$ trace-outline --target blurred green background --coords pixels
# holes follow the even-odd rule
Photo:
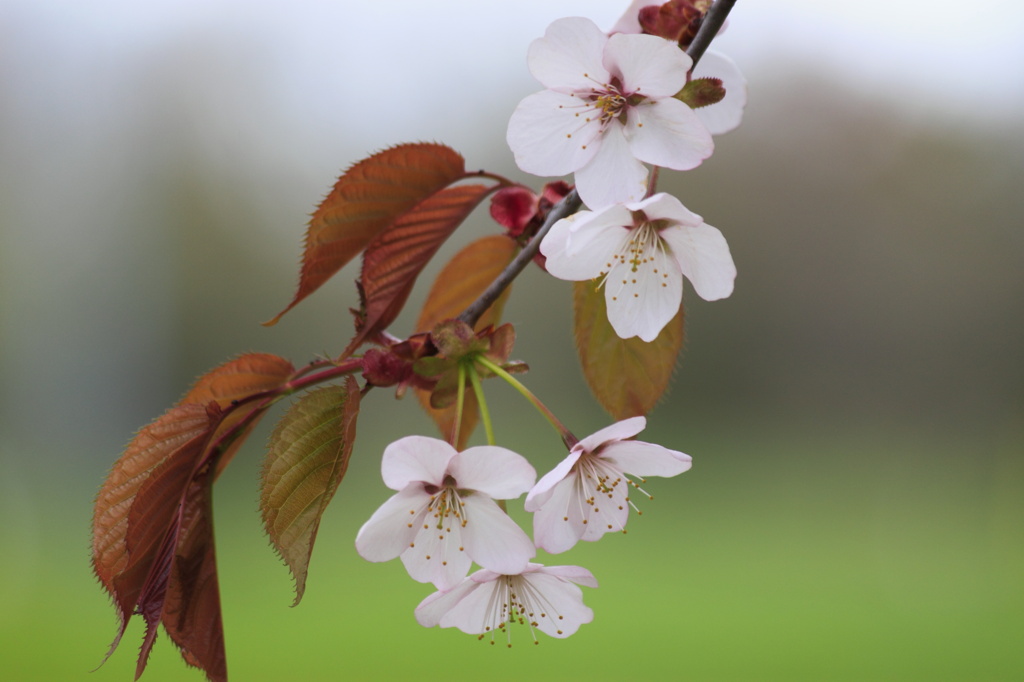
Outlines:
[[[627,534],[579,546],[553,561],[587,566],[602,584],[584,595],[596,618],[565,642],[514,630],[511,651],[450,630],[425,631],[414,622],[411,609],[432,590],[407,578],[400,563],[366,564],[353,551],[354,533],[389,493],[379,479],[379,453],[396,436],[433,432],[413,402],[378,392],[365,403],[352,466],[321,526],[304,603],[291,609],[291,578],[266,544],[257,513],[257,477],[270,418],[218,483],[215,514],[229,669],[233,680],[447,679],[451,678],[773,680],[1024,680],[1024,137],[1021,11],[1007,3],[981,3],[980,20],[953,13],[954,3],[918,2],[899,9],[913,31],[861,12],[858,23],[810,3],[739,4],[720,44],[748,74],[751,95],[743,127],[719,139],[716,155],[696,171],[664,175],[664,185],[727,236],[740,272],[733,297],[710,305],[687,294],[687,346],[670,395],[651,415],[645,438],[692,454],[695,468],[680,478],[652,481]],[[348,340],[355,268],[351,266],[272,329],[260,328],[292,295],[304,220],[344,167],[378,148],[402,141],[441,140],[464,152],[468,165],[520,177],[503,142],[506,117],[521,97],[537,89],[524,67],[525,48],[558,15],[587,14],[607,28],[627,3],[384,3],[375,8],[332,3],[6,1],[0,13],[0,680],[131,680],[141,629],[136,622],[113,657],[93,674],[115,632],[115,616],[88,565],[91,500],[125,442],[184,392],[192,378],[239,352],[261,349],[301,361],[340,350]],[[608,424],[577,371],[568,318],[570,286],[531,270],[518,281],[506,318],[518,326],[516,356],[530,363],[529,386],[579,435]],[[563,456],[548,426],[504,385],[489,386],[498,439],[545,471]],[[144,680],[201,680],[161,636]],[[483,211],[441,254],[493,229]],[[409,333],[421,291],[393,331]]]

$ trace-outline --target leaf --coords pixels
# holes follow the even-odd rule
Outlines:
[[[158,468],[186,448],[194,447],[193,441],[207,435],[210,425],[205,406],[190,404],[172,408],[154,422],[140,430],[112,469],[96,500],[93,522],[93,565],[97,576],[106,589],[116,598],[114,579],[126,570],[129,558],[126,540],[129,522],[129,514],[139,490]],[[128,606],[129,615],[134,603]]]
[[[364,254],[361,278],[367,318],[341,357],[349,356],[368,337],[386,328],[399,314],[418,276],[442,244],[493,188],[485,185],[463,185],[445,189],[432,196],[401,217],[370,244]]]
[[[112,468],[96,499],[93,526],[93,562],[96,573],[106,589],[113,594],[113,578],[124,566],[127,560],[125,542],[128,524],[128,512],[140,487],[157,467],[168,459],[188,441],[202,433],[207,425],[206,404],[214,400],[224,410],[235,400],[278,387],[285,383],[294,371],[292,364],[280,357],[267,354],[247,354],[227,362],[202,376],[178,404],[199,406],[186,409],[173,409],[139,432]],[[224,426],[229,427],[250,413],[242,409],[224,419]],[[221,469],[243,440],[244,435],[234,442],[219,464]]]
[[[416,325],[416,330],[422,332],[429,331],[444,320],[456,317],[479,297],[513,259],[519,248],[515,241],[504,235],[491,235],[472,242],[457,253],[438,275],[429,293]],[[454,424],[455,408],[434,409],[430,405],[430,391],[416,389],[416,395],[421,405],[438,427],[445,438],[450,436]],[[467,391],[458,449],[464,447],[478,420],[478,406],[472,391]],[[480,330],[499,321],[503,307],[511,291],[509,286],[478,320],[474,330]]]
[[[433,284],[416,324],[416,332],[428,332],[443,320],[456,317],[472,304],[502,272],[520,249],[514,240],[504,235],[490,235],[474,241],[458,252],[439,274]],[[508,287],[493,305],[482,315],[475,327],[475,332],[498,322],[510,291]]]
[[[645,343],[637,337],[623,340],[616,334],[607,319],[604,293],[591,280],[574,284],[574,319],[576,344],[587,383],[598,401],[614,418],[620,420],[631,416],[646,415],[660,399],[668,387],[683,340],[684,333],[682,308],[652,343]]]
[[[339,179],[332,190],[314,212],[306,232],[298,289],[292,301],[275,318],[263,324],[274,325],[286,313],[330,278],[398,218],[424,200],[465,175],[464,159],[450,147],[433,143],[401,144],[382,151],[353,165]]]
[[[114,599],[121,625],[109,652],[116,648],[133,613],[141,614],[147,626],[137,665],[138,676],[144,669],[161,621],[188,664],[200,667],[211,680],[227,680],[212,528],[212,485],[214,479],[272,402],[269,397],[246,404],[246,400],[284,385],[295,373],[288,361],[268,354],[248,354],[230,361],[202,376],[179,404],[138,432],[112,469],[97,498],[93,522],[93,564],[98,578]]]
[[[263,467],[260,505],[266,530],[275,548],[288,566],[296,581],[296,597],[293,605],[299,604],[304,592],[310,557],[322,515],[346,472],[353,445],[360,398],[357,382],[349,375],[344,386],[328,386],[308,393],[296,402],[276,426],[270,438],[268,454]]]
[[[193,403],[206,404],[213,400],[223,409],[227,409],[235,401],[239,401],[261,393],[279,388],[291,378],[296,370],[291,362],[277,355],[262,353],[249,353],[230,360],[200,377],[186,395],[180,400],[179,404]],[[217,476],[226,467],[257,422],[253,421],[250,425],[218,459]],[[224,419],[215,438],[234,427],[238,422],[249,417],[256,406],[235,410]]]
[[[121,626],[110,651],[115,648],[123,635],[130,617],[136,612],[144,618],[146,629],[137,664],[136,677],[142,674],[156,637],[158,625],[165,615],[164,609],[173,574],[182,575],[182,569],[176,570],[179,544],[193,525],[212,522],[191,511],[197,507],[209,509],[209,497],[214,459],[210,454],[210,439],[219,424],[222,414],[214,402],[206,408],[196,404],[178,405],[165,414],[169,421],[200,422],[205,413],[205,422],[197,435],[175,447],[149,474],[138,490],[127,514],[127,529],[124,540],[127,559],[123,568],[112,579],[112,593],[119,610]],[[187,661],[200,664],[212,680],[226,680],[225,659],[222,647],[211,656],[199,656],[187,649],[183,650]],[[216,617],[213,622],[201,624],[203,655],[218,637],[223,640],[218,597],[212,606]],[[214,594],[216,598],[216,575],[212,555],[212,531],[207,543],[198,545],[201,557],[208,554]],[[179,577],[174,593],[197,592],[194,585],[183,584]],[[195,572],[185,566],[185,578]],[[179,599],[187,607],[194,606]]]

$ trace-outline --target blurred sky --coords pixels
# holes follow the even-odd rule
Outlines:
[[[0,543],[17,541],[21,563],[10,574],[31,577],[57,524],[77,543],[62,565],[86,577],[85,532],[92,494],[129,435],[179,397],[193,377],[238,352],[263,349],[303,361],[315,353],[337,354],[349,333],[352,267],[270,330],[256,324],[281,309],[292,293],[305,218],[345,167],[375,150],[403,141],[438,140],[461,150],[468,164],[522,179],[503,143],[507,117],[518,100],[539,88],[526,70],[525,49],[557,17],[582,14],[609,28],[628,2],[590,0],[393,2],[190,0],[102,1],[0,0],[0,518]],[[877,449],[852,479],[877,485],[866,505],[878,528],[850,530],[874,538],[898,516],[934,533],[924,549],[888,573],[893,593],[913,588],[932,547],[946,546],[946,531],[990,499],[1000,549],[1020,540],[1020,493],[1021,319],[1020,141],[1024,107],[1024,5],[1010,1],[867,3],[741,0],[715,47],[735,58],[751,83],[745,126],[719,139],[716,157],[686,176],[686,202],[725,232],[741,269],[736,296],[708,306],[688,295],[688,352],[671,400],[651,417],[671,437],[694,412],[719,410],[723,424],[701,423],[687,435],[725,468],[716,484],[738,499],[723,540],[750,547],[744,532],[763,510],[741,507],[748,491],[764,493],[759,466],[761,451],[717,448],[715,429],[727,422],[755,441],[757,410],[780,409],[774,451],[795,476],[774,480],[781,497],[796,499],[813,488],[823,499],[858,461],[841,456],[806,462],[808,425],[827,411],[818,440],[828,440],[830,423],[847,423]],[[542,369],[528,376],[576,420],[597,427],[606,417],[583,393],[566,328],[566,309],[512,297],[526,359]],[[904,453],[882,435],[919,405],[921,413]],[[0,602],[29,607],[38,594],[0,578]],[[828,532],[804,537],[798,529],[781,545],[813,553]],[[978,526],[963,526],[960,547],[970,547],[991,518],[978,511]],[[389,434],[369,423],[362,435],[378,453]],[[880,565],[908,547],[901,537],[878,551]],[[982,551],[978,563],[1011,573],[1018,555],[1000,564]],[[105,605],[95,605],[88,628],[110,625]],[[948,444],[944,468],[932,466],[933,442]],[[18,628],[18,610],[0,607],[0,624]],[[794,507],[785,524],[802,523],[817,512]],[[834,466],[809,485],[800,477],[813,466]],[[958,486],[964,480],[978,483],[957,508]],[[950,522],[932,528],[933,510],[945,509]],[[835,510],[835,518],[859,519],[854,506]],[[777,398],[800,395],[807,413]],[[532,319],[551,338],[530,339]],[[968,457],[956,460],[952,451],[966,442]],[[952,592],[943,575],[934,594]],[[559,360],[546,373],[545,354]],[[894,476],[872,478],[888,465]]]

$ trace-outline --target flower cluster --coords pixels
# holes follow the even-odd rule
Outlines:
[[[696,70],[684,49],[690,34],[673,27],[692,25],[678,17],[701,19],[702,12],[687,0],[674,0],[665,4],[636,1],[608,35],[586,18],[557,19],[529,49],[527,66],[546,89],[525,98],[513,112],[506,137],[521,170],[541,176],[574,175],[577,193],[590,210],[557,222],[540,246],[551,275],[573,281],[593,280],[604,289],[610,323],[620,337],[653,341],[681,307],[683,275],[689,279],[701,297],[711,301],[731,295],[736,272],[729,249],[721,233],[667,194],[655,194],[649,167],[690,171],[713,153],[713,137],[739,125],[745,100],[745,81],[736,66],[724,56],[709,52]]]
[[[653,444],[630,440],[646,426],[644,417],[635,417],[614,424],[575,443],[566,459],[535,483],[535,471],[523,456],[497,446],[475,446],[459,452],[445,441],[421,436],[407,436],[387,446],[382,459],[382,477],[387,486],[396,491],[361,528],[355,542],[358,553],[369,561],[383,562],[400,556],[411,578],[439,588],[415,609],[417,621],[426,626],[456,627],[465,632],[483,636],[503,631],[510,640],[509,624],[520,623],[555,637],[567,637],[593,618],[593,612],[583,604],[580,586],[598,587],[592,573],[578,566],[545,566],[531,562],[538,547],[552,554],[568,551],[580,540],[595,541],[607,533],[625,529],[631,502],[628,491],[646,476],[675,476],[691,468],[690,456]],[[533,513],[533,542],[495,501],[516,498],[527,492],[525,509]],[[473,562],[482,568],[467,576]]]
[[[655,192],[657,169],[692,170],[714,151],[713,136],[738,126],[745,100],[743,76],[727,58],[709,54],[698,70],[685,50],[707,7],[688,0],[671,0],[663,5],[636,1],[608,35],[585,17],[556,20],[529,48],[528,68],[546,89],[524,98],[511,116],[506,139],[521,170],[544,176],[574,175],[575,189],[588,209],[555,222],[539,246],[545,269],[558,279],[593,282],[604,290],[608,320],[618,337],[653,342],[681,308],[684,276],[704,300],[724,299],[732,293],[736,270],[724,235],[669,194]],[[355,546],[364,559],[377,562],[400,558],[412,578],[437,588],[415,608],[416,621],[425,626],[455,627],[481,637],[503,635],[511,645],[510,624],[521,624],[554,637],[567,637],[594,618],[579,586],[598,587],[593,574],[578,565],[547,566],[534,562],[538,548],[550,554],[564,553],[581,541],[597,541],[609,532],[624,532],[633,502],[630,495],[648,476],[673,477],[690,469],[691,458],[681,452],[632,439],[647,426],[644,416],[626,418],[579,441],[505,370],[512,339],[510,328],[478,333],[461,323],[442,323],[431,335],[440,356],[418,360],[416,374],[436,379],[431,406],[463,405],[462,392],[469,378],[498,375],[517,386],[560,431],[569,456],[538,480],[534,468],[520,455],[492,444],[459,450],[448,442],[420,436],[403,437],[386,448],[382,462],[383,481],[395,492],[360,529]],[[513,239],[528,239],[538,232],[548,212],[571,191],[569,184],[549,183],[541,197],[522,187],[507,186],[496,195],[490,211]],[[524,510],[532,515],[532,539],[507,514],[506,503],[525,494]],[[472,384],[482,408],[478,382]]]

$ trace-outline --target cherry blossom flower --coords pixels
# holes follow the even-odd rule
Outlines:
[[[382,474],[385,484],[398,492],[383,504],[361,528],[356,539],[356,550],[368,561],[381,562],[400,556],[411,577],[421,582],[431,582],[441,590],[453,587],[467,574],[472,562],[501,573],[517,573],[525,569],[536,550],[529,538],[497,505],[492,499],[513,499],[527,491],[536,479],[535,470],[523,457],[502,447],[478,445],[459,453],[445,441],[422,436],[408,436],[392,443],[385,449],[382,460]]]
[[[695,109],[695,113],[712,135],[719,135],[733,130],[740,124],[747,99],[747,81],[736,64],[729,58],[715,50],[707,50],[692,72],[691,79],[715,78],[720,80],[725,91],[725,97],[715,104]],[[664,3],[647,0],[635,0],[613,27],[610,33],[639,34],[643,32],[639,19],[639,14],[642,9],[649,6],[657,6]],[[726,29],[724,25],[719,35]]]
[[[547,89],[524,98],[509,121],[507,140],[521,169],[534,175],[553,176],[575,173],[576,186],[582,200],[592,208],[642,199],[646,193],[648,173],[645,163],[685,171],[697,166],[714,151],[711,135],[689,107],[673,97],[684,87],[692,61],[675,43],[655,36],[620,34],[609,37],[587,18],[563,18],[549,25],[544,37],[532,42],[527,62],[532,73]]]
[[[637,203],[614,205],[596,212],[584,211],[555,223],[539,248],[547,259],[545,268],[556,278],[580,282],[601,277],[600,286],[604,286],[608,320],[621,339],[638,336],[645,342],[653,341],[680,309],[684,276],[690,280],[699,296],[709,301],[727,297],[732,293],[736,271],[727,243],[719,230],[704,223],[701,217],[689,211],[673,196],[661,193]]]
[[[503,632],[511,648],[511,631],[505,626],[518,623],[529,626],[536,644],[535,628],[555,638],[565,638],[575,633],[580,625],[593,621],[593,611],[583,604],[580,585],[597,588],[597,581],[589,571],[577,566],[545,566],[531,562],[523,571],[515,574],[503,574],[486,569],[475,572],[449,591],[439,591],[425,598],[414,611],[417,621],[425,627],[455,627],[468,634],[491,635],[493,645],[495,632]]]
[[[640,433],[646,425],[645,417],[633,417],[604,428],[578,442],[571,450],[568,457],[538,481],[528,494],[525,504],[526,511],[534,512],[534,537],[537,547],[551,553],[565,552],[580,540],[596,541],[606,533],[624,530],[630,505],[629,487],[637,485],[626,476],[674,476],[691,469],[691,459],[688,455],[653,444],[628,439]]]

